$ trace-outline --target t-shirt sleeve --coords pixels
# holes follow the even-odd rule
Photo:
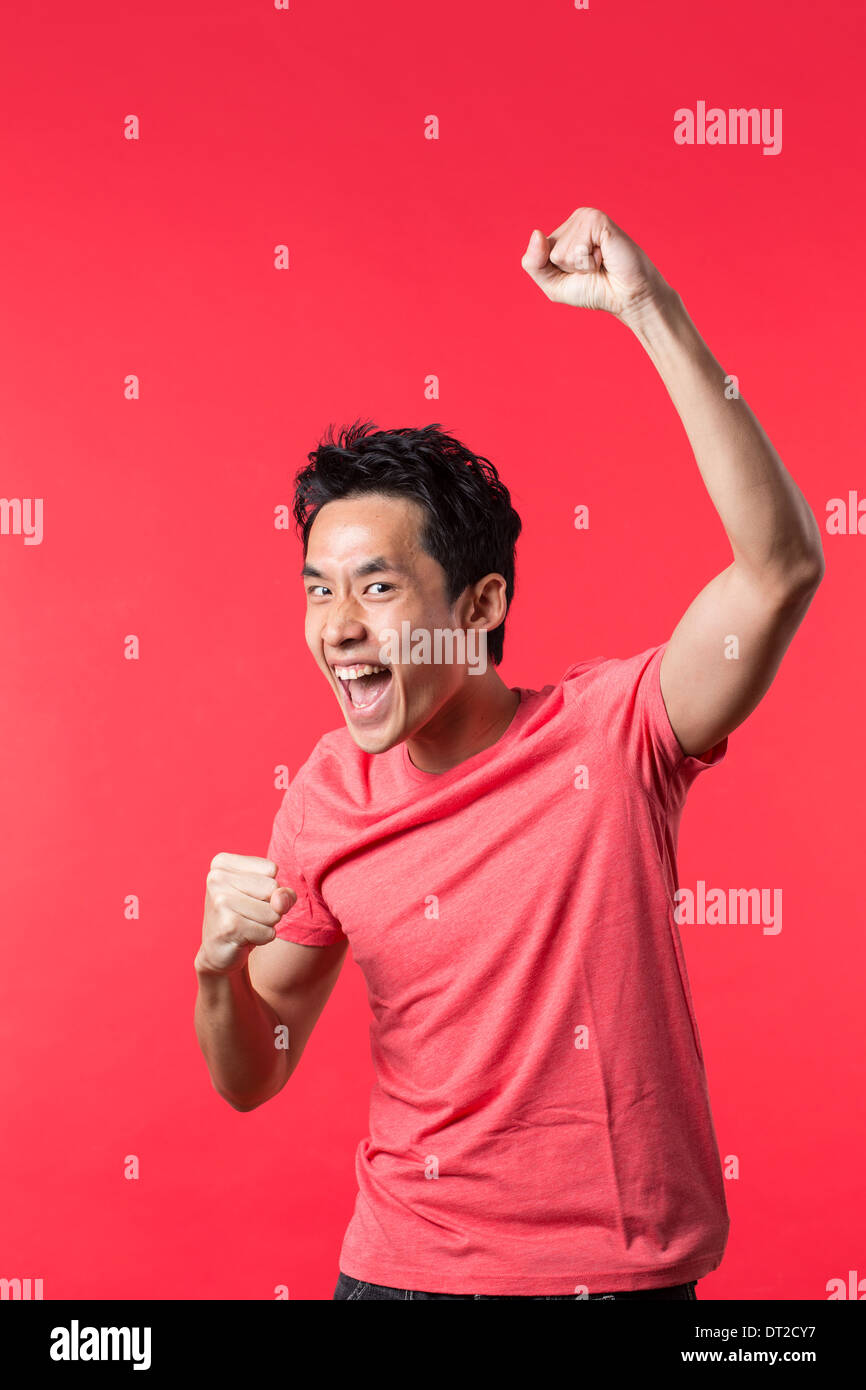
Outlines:
[[[701,772],[720,765],[725,759],[729,739],[725,737],[698,757],[684,753],[673,730],[661,690],[660,668],[667,641],[631,657],[603,659],[590,663],[593,684],[590,688],[591,705],[598,718],[605,722],[610,739],[619,749],[631,768],[636,769],[641,781],[664,803],[683,800],[690,786]],[[565,682],[583,669],[577,666],[566,671]]]
[[[303,831],[305,809],[302,769],[292,781],[275,816],[267,855],[277,866],[277,884],[291,888],[298,898],[277,924],[276,937],[303,945],[323,946],[335,943],[345,938],[342,929],[312,885],[315,876],[312,865],[302,863],[304,850]]]

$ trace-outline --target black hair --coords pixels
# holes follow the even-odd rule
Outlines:
[[[294,514],[306,558],[310,529],[320,508],[330,501],[371,493],[408,497],[420,504],[426,514],[419,544],[445,570],[448,605],[452,604],[465,588],[490,573],[500,573],[506,581],[506,613],[515,588],[515,546],[523,524],[494,465],[442,431],[439,424],[379,431],[373,422],[356,421],[335,435],[332,424],[295,478]],[[487,650],[495,665],[503,658],[505,619],[495,630],[487,631]]]

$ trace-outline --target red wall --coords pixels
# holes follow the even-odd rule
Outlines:
[[[614,319],[549,304],[519,265],[533,226],[550,231],[582,203],[601,207],[650,253],[759,417],[823,525],[828,499],[866,490],[863,463],[862,8],[851,1],[819,14],[806,0],[737,0],[725,7],[591,0],[590,8],[444,0],[434,6],[292,0],[288,13],[246,0],[170,0],[135,5],[20,6],[3,21],[2,496],[44,499],[42,544],[0,535],[3,905],[0,1100],[8,1135],[0,1160],[0,1275],[43,1278],[45,1297],[271,1298],[280,1283],[296,1298],[330,1299],[354,1194],[353,1150],[364,1132],[370,1072],[364,983],[350,958],[296,1077],[275,1102],[244,1116],[212,1091],[191,1023],[205,874],[216,851],[264,854],[278,800],[274,767],[296,768],[340,714],[303,641],[299,542],[272,521],[325,424],[370,417],[382,428],[437,421],[499,466],[525,522],[503,674],[511,685],[542,686],[583,655],[630,655],[667,638],[693,596],[731,557],[670,400],[635,338]],[[740,1162],[727,1186],[733,1228],[723,1267],[698,1288],[703,1298],[827,1298],[826,1281],[864,1268],[862,934],[863,628],[865,536],[825,536],[827,576],[766,700],[730,741],[727,765],[693,789],[681,834],[681,883],[783,889],[784,928],[683,926],[720,1147]],[[674,144],[674,110],[697,104],[783,109],[783,151]],[[590,531],[572,527],[577,503],[590,506]],[[140,376],[140,400],[124,400],[124,378]],[[122,138],[127,115],[140,117],[140,140]],[[127,634],[139,636],[140,660],[123,659]],[[289,271],[272,265],[278,243],[290,247]],[[140,919],[124,917],[126,895],[139,895]],[[423,138],[427,116],[439,116],[440,139]],[[424,398],[429,373],[440,378],[440,399]],[[129,1154],[141,1161],[138,1181],[123,1177]]]

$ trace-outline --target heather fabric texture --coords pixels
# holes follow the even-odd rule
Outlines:
[[[268,854],[299,898],[277,929],[283,939],[319,946],[347,937],[368,989],[374,1071],[368,1131],[356,1154],[357,1199],[338,1262],[345,1274],[370,1283],[440,1292],[536,1295],[653,1288],[699,1279],[720,1265],[730,1227],[700,1042],[674,910],[678,827],[687,792],[698,775],[725,760],[727,738],[701,759],[683,754],[671,727],[658,682],[665,643],[628,658],[593,658],[573,664],[556,684],[520,691],[521,702],[509,728],[495,744],[440,776],[414,768],[404,742],[377,756],[362,752],[344,728],[324,734],[288,789],[276,816]]]

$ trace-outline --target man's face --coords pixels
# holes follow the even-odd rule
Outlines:
[[[380,753],[419,731],[465,683],[466,666],[380,659],[387,629],[402,635],[406,621],[410,632],[454,628],[460,600],[453,608],[446,603],[446,577],[443,568],[419,546],[425,512],[414,500],[377,494],[367,494],[326,503],[319,511],[310,530],[303,579],[307,595],[305,634],[307,644],[333,689],[355,743],[369,753]],[[387,666],[384,672],[350,680],[341,679],[336,671],[364,665]]]

